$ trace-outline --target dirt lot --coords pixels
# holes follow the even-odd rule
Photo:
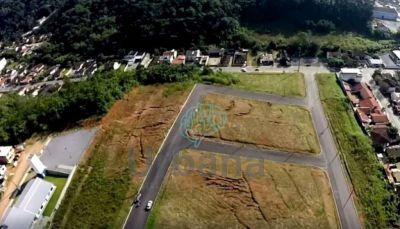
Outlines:
[[[203,152],[188,151],[181,153],[181,157],[175,158],[176,165],[170,168],[169,177],[165,181],[163,189],[160,193],[148,222],[148,228],[259,228],[339,228],[337,214],[330,187],[326,174],[320,169],[258,160],[241,158],[240,167],[232,158],[228,160],[228,156]],[[195,161],[194,166],[189,166],[188,160],[182,160],[188,157]],[[254,172],[258,164],[264,166],[259,169],[263,174]],[[210,163],[213,157],[217,163]],[[204,160],[210,161],[205,166]],[[227,167],[226,172],[223,165]],[[223,161],[230,161],[228,164]],[[213,165],[217,165],[214,169]]]
[[[319,143],[315,132],[310,114],[308,110],[302,107],[277,104],[244,99],[216,94],[208,94],[202,99],[205,104],[209,103],[227,112],[227,120],[225,125],[220,131],[205,137],[236,143],[243,143],[256,145],[261,147],[278,149],[291,152],[315,153],[316,154],[320,152]],[[202,131],[197,131],[196,126],[195,122],[191,135],[201,135]],[[199,111],[203,113],[208,111]]]
[[[117,102],[101,122],[101,127],[87,153],[84,161],[79,168],[57,213],[53,222],[55,228],[121,228],[127,214],[133,198],[148,168],[146,165],[151,163],[153,157],[156,153],[167,132],[181,108],[191,88],[192,84],[172,84],[157,86],[140,86],[131,91],[124,99]]]
[[[251,91],[268,93],[280,95],[285,96],[302,97],[306,97],[306,92],[304,76],[298,73],[234,73],[235,78],[239,80],[238,84],[233,85],[234,88],[246,90]]]

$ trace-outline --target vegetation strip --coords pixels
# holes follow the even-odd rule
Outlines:
[[[338,144],[339,149],[347,167],[352,183],[360,216],[362,217],[366,228],[386,228],[391,223],[398,221],[397,206],[397,198],[384,178],[382,169],[375,156],[371,141],[362,131],[356,120],[347,100],[337,83],[336,78],[334,74],[318,74],[317,81],[319,86],[321,99],[325,111]]]

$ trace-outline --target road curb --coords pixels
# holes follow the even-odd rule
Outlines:
[[[196,89],[198,85],[196,84],[195,84],[185,101],[180,110],[169,130],[164,138],[164,139],[158,150],[157,154],[156,155],[153,159],[151,164],[148,170],[147,171],[146,176],[144,177],[140,187],[138,190],[138,194],[142,188],[153,165],[165,143],[167,138],[168,138],[172,130],[180,116],[190,98],[191,98],[193,93]],[[122,228],[125,228],[127,223],[129,219],[129,217],[134,207],[132,204]]]

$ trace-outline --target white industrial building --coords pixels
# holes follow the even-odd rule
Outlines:
[[[0,163],[4,164],[8,164],[11,163],[15,155],[15,149],[11,146],[2,146],[4,147],[0,147]]]
[[[395,8],[387,7],[374,7],[373,12],[373,17],[377,19],[387,20],[391,20],[396,21],[399,16],[399,15],[396,9]]]
[[[392,50],[389,55],[392,60],[396,65],[400,65],[400,50]]]
[[[362,78],[362,74],[360,69],[356,68],[342,68],[339,74],[340,79],[341,79],[344,81],[348,81],[361,82]]]
[[[24,189],[22,193],[19,197],[16,204],[12,207],[8,209],[3,218],[1,226],[6,228],[13,229],[31,229],[36,219],[41,218],[42,214],[54,192],[56,188],[53,184],[44,180],[40,178],[36,178],[30,181]]]

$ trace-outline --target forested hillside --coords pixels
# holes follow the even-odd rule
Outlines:
[[[205,47],[211,44],[227,47],[254,47],[257,43],[242,28],[247,27],[263,32],[275,32],[284,30],[294,32],[305,29],[318,33],[326,33],[337,30],[364,32],[372,11],[373,0],[212,0],[110,0],[106,1],[100,0],[0,0],[0,34],[6,38],[14,38],[22,32],[30,29],[35,25],[35,20],[50,13],[54,8],[58,9],[52,19],[45,23],[40,32],[52,34],[50,42],[39,51],[38,59],[64,63],[68,61],[73,62],[81,57],[91,57],[96,56],[100,58],[125,52],[131,49],[137,49],[155,51],[165,48],[172,48]]]
[[[336,28],[342,30],[361,32],[367,31],[367,23],[371,17],[374,0],[256,0],[254,4],[243,11],[243,20],[245,24],[251,27],[255,27],[264,31],[273,31],[298,30],[310,29],[316,32],[325,33]]]
[[[37,24],[36,21],[41,18],[50,14],[54,10],[60,6],[61,0],[0,0],[0,40],[13,40],[19,38],[21,34],[33,28]]]

